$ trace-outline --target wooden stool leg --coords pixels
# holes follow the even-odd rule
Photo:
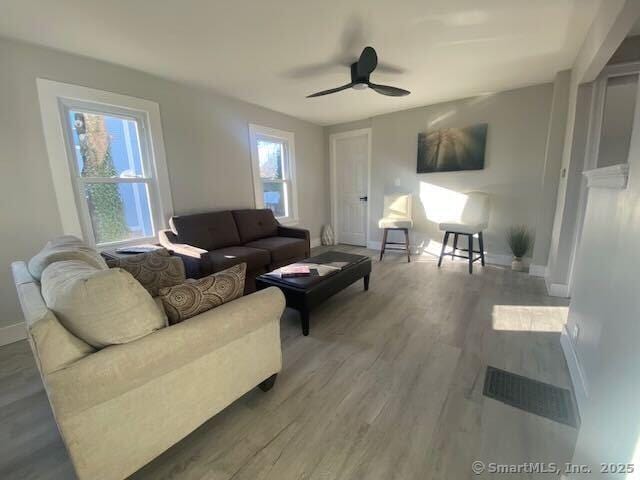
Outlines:
[[[404,230],[405,238],[405,246],[407,254],[408,263],[410,263],[410,247],[408,229],[406,228],[402,230]]]
[[[380,261],[382,261],[385,250],[386,243],[387,241],[388,229],[386,228],[384,228],[383,239],[381,247],[380,257]]]
[[[483,237],[483,233],[482,231],[478,233],[479,241],[479,245],[481,260],[481,266],[485,266],[484,246]]]
[[[445,233],[442,245],[441,253],[438,262],[438,267],[440,267],[442,262],[443,257],[445,253],[445,250],[447,245],[450,232],[445,232]]]
[[[468,252],[469,258],[468,256],[469,262],[469,274],[473,274],[473,234],[469,234],[468,237]]]
[[[456,259],[455,258],[454,256],[456,253],[458,242],[459,234],[457,233],[454,234],[454,239],[452,255],[452,260]]]

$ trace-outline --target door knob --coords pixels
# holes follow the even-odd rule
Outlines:
[[[364,197],[359,197],[359,200],[364,201],[368,201],[368,196],[362,196]]]

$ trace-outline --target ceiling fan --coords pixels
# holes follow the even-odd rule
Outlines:
[[[307,96],[307,98],[317,97],[334,93],[351,88],[358,90],[370,88],[378,93],[383,95],[396,97],[410,95],[409,91],[399,88],[391,86],[376,84],[370,82],[370,76],[378,64],[378,60],[376,52],[373,47],[367,46],[363,50],[358,60],[351,64],[351,83],[335,88],[317,92]]]

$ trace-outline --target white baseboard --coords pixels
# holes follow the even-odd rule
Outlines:
[[[381,246],[381,242],[375,241],[367,241],[367,243],[366,247],[369,249],[376,250],[380,250]]]
[[[310,241],[310,247],[313,248],[321,246],[321,240],[318,236],[318,238],[311,238]]]
[[[26,328],[24,322],[3,327],[0,327],[0,346],[10,344],[27,338],[27,333]]]
[[[531,264],[529,267],[529,273],[531,276],[542,277],[546,277],[547,273],[547,266],[545,265],[539,265]]]
[[[570,375],[576,400],[579,415],[585,410],[588,399],[588,387],[572,341],[567,331],[565,326],[562,331],[560,340],[562,349],[566,360]]]
[[[511,266],[512,256],[503,254],[493,254],[486,252],[485,257],[486,263],[503,266]],[[410,250],[412,255],[427,255],[435,257],[439,257],[439,252],[428,251],[423,248],[414,245],[410,245]],[[377,250],[380,251],[382,242],[378,241],[367,241],[367,249]]]
[[[379,241],[368,241],[366,247],[367,248],[373,250],[378,250],[378,252],[381,248],[381,242]],[[415,246],[411,245],[410,244],[409,248],[412,255],[431,255],[430,253],[426,252],[421,252],[419,248]],[[401,246],[397,246],[397,245],[394,247],[399,248],[404,248]],[[386,250],[389,251],[391,250]]]
[[[511,255],[499,254],[492,254],[487,252],[485,255],[485,259],[486,263],[503,266],[511,266],[512,260],[513,259]]]
[[[566,284],[548,283],[547,288],[548,294],[551,296],[565,298],[570,298],[569,286]]]

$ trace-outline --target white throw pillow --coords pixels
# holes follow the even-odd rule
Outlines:
[[[99,269],[107,269],[108,267],[105,261],[97,251],[87,245],[82,240],[70,235],[55,238],[47,243],[43,249],[28,262],[28,269],[30,273],[35,279],[40,280],[43,272],[46,267],[54,262],[70,260],[81,260]]]
[[[127,343],[147,335],[167,325],[166,316],[158,307],[149,293],[127,272],[119,268],[100,270],[80,260],[54,262],[46,267],[41,278],[42,295],[47,305],[56,315],[58,319],[67,329],[87,343],[97,348],[102,348],[109,345]]]

